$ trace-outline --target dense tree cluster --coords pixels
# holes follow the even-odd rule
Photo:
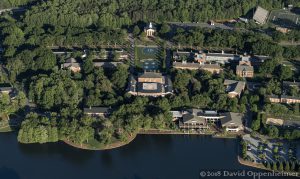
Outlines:
[[[1,9],[5,8],[9,8],[14,7],[26,5],[29,3],[37,2],[39,0],[1,0],[0,3],[0,7]]]
[[[10,114],[17,112],[18,110],[23,108],[26,104],[26,96],[23,92],[19,92],[14,98],[15,99],[11,99],[11,97],[7,94],[1,94],[0,97],[0,117],[3,114],[9,115]]]
[[[26,117],[25,121],[23,122],[18,134],[18,141],[24,143],[40,143],[53,142],[57,142],[59,138],[58,135],[58,129],[56,123],[56,118],[52,117],[49,119],[48,117],[44,116],[40,116],[36,114],[32,113],[27,116]]]
[[[79,83],[71,79],[71,73],[68,71],[58,71],[60,72],[55,72],[50,75],[40,75],[32,77],[29,89],[29,98],[35,102],[40,108],[48,110],[59,109],[65,108],[76,109],[78,105],[82,98],[83,93],[82,88]]]
[[[126,1],[121,1],[111,0],[107,2],[105,1],[79,0],[68,0],[64,1],[55,0],[43,2],[38,6],[33,8],[26,14],[25,21],[32,24],[41,25],[47,24],[55,26],[59,24],[74,27],[87,27],[96,24],[101,24],[101,26],[114,27],[119,27],[139,21],[153,21],[157,22],[168,21],[206,21],[210,19],[227,19],[237,17],[247,13],[252,8],[256,6],[257,1],[253,0],[249,1],[237,0],[225,0],[221,1],[217,0],[212,1],[208,0],[194,0],[186,1],[182,0],[178,1],[172,0],[166,1],[150,0],[136,1],[132,0]],[[269,9],[282,7],[284,0],[262,0],[258,3],[265,8]]]
[[[172,73],[174,90],[176,94],[175,96],[171,96],[168,98],[170,104],[172,108],[178,108],[189,107],[202,108],[233,111],[236,112],[240,111],[245,113],[247,101],[246,96],[240,100],[236,98],[229,98],[227,94],[225,89],[224,82],[225,76],[231,79],[238,79],[230,72],[225,72],[220,75],[212,75],[211,73],[203,71],[197,71],[199,72],[184,70],[173,70]]]
[[[0,82],[11,82],[28,93],[29,101],[36,105],[36,113],[30,113],[23,122],[17,139],[23,143],[36,143],[55,142],[59,140],[65,140],[82,145],[95,140],[103,144],[108,144],[117,140],[125,141],[141,129],[174,129],[175,125],[172,121],[170,110],[188,108],[192,107],[245,113],[248,107],[252,112],[257,112],[263,109],[268,112],[272,109],[289,114],[292,110],[278,105],[262,105],[263,99],[267,94],[281,94],[280,84],[282,80],[292,79],[295,75],[288,67],[280,65],[283,57],[291,59],[300,55],[299,46],[284,47],[276,43],[282,40],[299,40],[299,31],[292,31],[284,36],[274,32],[272,37],[248,30],[232,31],[216,29],[177,29],[172,33],[173,29],[166,23],[172,21],[195,22],[199,21],[232,19],[246,14],[258,4],[266,9],[280,8],[284,5],[295,2],[284,0],[219,0],[143,0],[139,1],[129,0],[109,0],[105,1],[85,0],[5,0],[0,2],[0,7],[10,7],[24,5],[27,10],[21,16],[7,13],[0,17],[0,30],[1,46],[4,50],[2,54],[1,63],[5,69],[5,73],[0,67]],[[50,49],[58,47],[70,49],[96,49],[103,45],[110,46],[115,44],[128,46],[128,31],[132,32],[134,37],[140,36],[145,37],[141,24],[151,21],[162,24],[158,27],[158,35],[166,39],[171,40],[170,44],[206,47],[230,48],[253,54],[268,55],[275,58],[265,61],[259,71],[264,76],[275,76],[255,94],[245,91],[240,99],[228,97],[223,83],[225,79],[242,80],[234,75],[233,71],[227,68],[219,76],[203,71],[170,70],[174,88],[174,94],[163,98],[136,97],[125,93],[129,76],[129,65],[119,65],[115,68],[107,69],[94,67],[95,54],[87,52],[87,57],[83,57],[81,52],[73,52],[71,56],[80,62],[81,71],[77,73],[64,69],[60,69],[60,65],[68,58],[55,56]],[[1,96],[0,105],[0,111],[4,111],[9,114],[23,107],[27,101],[25,94],[20,92],[13,101],[6,95]],[[274,127],[265,127],[262,119],[256,119],[253,124],[255,131],[262,130],[271,137],[282,136],[293,139],[299,137],[298,133],[293,131],[283,133]],[[114,111],[109,119],[89,117],[83,114],[82,107],[103,106],[111,107]],[[163,70],[167,65],[164,60],[167,55],[166,43],[162,43],[162,49],[159,54]],[[113,52],[110,60],[117,61],[120,54]],[[299,93],[299,89],[290,89],[289,94],[294,95]],[[105,52],[102,46],[98,57],[103,57]],[[296,106],[292,114],[300,113]]]
[[[127,65],[118,65],[116,69],[112,70],[110,70],[105,73],[103,69],[99,68],[92,69],[91,73],[86,75],[84,78],[84,87],[86,95],[86,101],[85,105],[88,106],[110,106],[114,105],[119,102],[122,101],[126,88],[128,76],[129,74]]]
[[[212,29],[195,28],[190,30],[186,30],[181,28],[178,28],[173,36],[165,35],[163,36],[171,39],[176,45],[200,47],[210,48],[208,47],[217,48],[230,48],[239,50],[239,51],[262,55],[266,55],[274,57],[283,57],[290,59],[300,56],[300,51],[299,53],[300,46],[290,46],[284,47],[275,42],[269,37],[263,34],[253,32],[249,31],[248,32],[240,31],[231,31],[219,29],[212,30]]]

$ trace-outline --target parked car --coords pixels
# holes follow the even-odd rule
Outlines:
[[[247,146],[247,150],[249,151],[253,150],[251,148],[251,146]]]

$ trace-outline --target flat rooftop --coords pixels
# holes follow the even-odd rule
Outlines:
[[[157,83],[143,83],[143,90],[157,90],[158,88],[158,87]]]

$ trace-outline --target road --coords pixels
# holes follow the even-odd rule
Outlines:
[[[0,15],[5,12],[11,12],[9,11],[18,12],[26,11],[26,8],[24,7],[13,7],[15,8],[1,9],[0,10]]]
[[[130,64],[130,69],[131,75],[134,71],[135,63],[135,40],[133,36],[134,35],[130,33],[128,36],[128,37],[130,44],[130,48],[128,54],[129,52]]]
[[[180,27],[186,28],[193,27],[197,27],[206,28],[217,29],[234,30],[238,29],[236,28],[232,25],[228,24],[216,23],[214,25],[210,25],[210,24],[204,22],[194,23],[186,22],[188,23],[183,22],[185,23],[177,22],[169,22],[170,25],[174,25]]]

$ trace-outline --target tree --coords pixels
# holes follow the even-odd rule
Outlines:
[[[113,131],[111,129],[107,128],[103,129],[100,133],[99,131],[99,135],[101,143],[106,144],[110,143],[111,141]]]
[[[164,36],[166,36],[167,32],[168,34],[171,29],[169,25],[165,23],[163,23],[160,29],[159,33]]]
[[[141,38],[144,39],[147,37],[146,33],[144,32],[143,31],[140,35]]]
[[[293,111],[295,115],[299,115],[300,111],[299,103],[295,103],[297,104],[294,104]]]
[[[290,67],[285,66],[281,65],[278,70],[277,73],[277,75],[280,80],[284,80],[289,79],[293,76],[293,72]]]
[[[112,57],[114,58],[111,60],[115,61],[118,61],[120,57],[120,53],[116,52],[118,51],[113,51]]]
[[[105,58],[106,56],[106,50],[105,49],[101,49],[100,52],[100,54],[99,54],[101,58]]]
[[[273,171],[277,171],[277,164],[278,163],[274,162],[272,164],[272,169]]]
[[[268,135],[273,138],[277,138],[279,134],[279,132],[278,128],[274,126],[270,126],[269,128],[268,126],[267,132],[268,130]]]
[[[93,60],[91,58],[87,58],[84,62],[83,65],[83,69],[85,74],[88,74],[92,72],[94,68]]]
[[[279,162],[279,166],[278,169],[279,171],[283,171],[283,162]]]
[[[136,25],[135,24],[133,31],[134,38],[135,37],[137,37],[140,33],[140,28]]]
[[[267,166],[266,167],[267,169],[271,169],[271,165],[270,162],[267,162]]]
[[[18,102],[18,106],[20,107],[24,107],[26,105],[27,101],[27,99],[25,93],[21,91],[20,90],[16,98],[17,102]]]
[[[51,70],[55,65],[56,67],[56,57],[50,49],[46,48],[37,48],[35,51],[36,54],[35,59],[35,67],[36,69],[45,70]]]
[[[295,166],[296,168],[295,164],[296,165],[294,161],[292,161],[291,164],[291,171],[295,171]]]
[[[285,164],[285,171],[290,171],[291,170],[290,165],[288,161],[286,161]]]
[[[254,120],[253,120],[251,125],[251,129],[255,131],[258,131],[260,129],[261,121],[258,119]]]
[[[82,147],[82,145],[84,141],[88,142],[88,140],[91,135],[91,134],[88,127],[81,127],[76,131],[75,138],[75,142],[80,144]]]
[[[259,70],[259,72],[264,74],[265,75],[272,74],[275,69],[276,65],[277,67],[278,61],[277,59],[270,59],[272,60],[267,60],[264,62],[263,63],[260,67]]]

